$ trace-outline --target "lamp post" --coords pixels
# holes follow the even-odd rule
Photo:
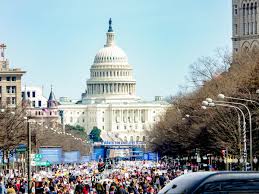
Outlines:
[[[28,182],[28,194],[31,194],[31,157],[30,159],[31,153],[31,135],[30,124],[28,118],[29,117],[24,117],[25,121],[26,119],[27,127],[27,136],[28,134],[27,138],[28,142],[27,140],[28,151],[27,154],[28,152],[27,161],[27,166]]]
[[[207,106],[211,107],[218,106],[225,107],[234,108],[240,112],[243,118],[243,131],[244,147],[243,155],[244,159],[244,170],[247,171],[247,165],[246,167],[247,159],[247,153],[246,136],[246,125],[244,112],[238,107],[233,105],[227,104],[216,104],[212,102],[209,103],[208,101],[203,101],[202,104],[202,109],[207,109]]]
[[[252,122],[251,113],[248,107],[244,104],[235,102],[231,102],[223,101],[225,103],[235,104],[244,106],[248,112],[249,120],[249,143],[250,151],[249,156],[250,154],[250,160],[251,170],[253,170],[253,143],[252,126]],[[243,101],[253,103],[257,103],[255,104],[259,105],[259,103],[255,101],[247,99],[238,98],[226,96],[224,94],[220,94],[219,93],[218,98],[223,99],[229,99]]]

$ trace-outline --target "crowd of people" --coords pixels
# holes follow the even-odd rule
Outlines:
[[[167,184],[171,180],[185,172],[183,171],[177,171],[169,165],[163,162],[135,161],[122,161],[112,165],[106,165],[105,169],[101,172],[98,171],[98,162],[91,162],[80,165],[63,165],[53,166],[50,168],[33,173],[31,183],[30,190],[32,194],[155,194]],[[28,181],[26,176],[23,177],[15,174],[8,174],[2,177],[1,178],[1,193],[8,194],[23,194],[28,193]]]

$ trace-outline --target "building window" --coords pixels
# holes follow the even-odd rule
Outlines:
[[[103,131],[104,130],[104,126],[102,126]]]
[[[11,93],[11,88],[12,87],[8,86],[6,88],[7,93]]]
[[[119,126],[117,126],[117,130],[119,130]]]
[[[133,136],[130,137],[130,142],[133,142]]]
[[[22,99],[24,96],[24,92],[22,92]]]
[[[16,103],[16,97],[12,97],[12,104],[15,105]]]
[[[38,106],[41,107],[42,105],[41,101],[38,101]]]
[[[82,119],[83,124],[85,121],[85,119]]]
[[[11,89],[12,89],[12,93],[16,93],[16,86],[12,86]]]
[[[140,137],[138,135],[136,138],[137,143],[138,142],[140,141]]]
[[[36,92],[34,90],[32,93],[32,97],[36,97]]]
[[[255,34],[257,34],[257,21],[255,21]]]
[[[2,81],[2,77],[0,77],[0,81]]]
[[[6,81],[11,81],[11,77],[7,76],[9,77],[6,77]]]
[[[102,119],[102,122],[104,122],[104,116]]]
[[[143,142],[145,142],[146,138],[147,137],[143,136]]]
[[[126,131],[127,128],[125,124],[124,128]]]
[[[234,5],[234,15],[237,15],[238,11],[238,6],[236,5]]]
[[[246,28],[246,24],[244,22],[243,24],[243,35],[245,35]]]
[[[32,102],[33,107],[37,106],[36,105],[35,101],[32,101]]]
[[[238,26],[239,25],[235,24],[235,35],[239,34],[238,33]]]
[[[16,81],[16,77],[14,77],[16,76],[12,77],[12,81]]]
[[[0,93],[2,93],[2,86],[0,86]]]
[[[27,97],[30,98],[30,92],[27,92]]]

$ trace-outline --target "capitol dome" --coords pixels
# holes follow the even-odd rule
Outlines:
[[[95,57],[94,62],[95,64],[104,63],[113,63],[128,64],[128,60],[127,56],[123,50],[117,46],[113,45],[111,46],[107,46],[99,50]]]
[[[99,50],[95,56],[93,64],[90,69],[90,79],[87,80],[87,94],[83,101],[86,103],[90,103],[99,101],[112,102],[116,101],[121,102],[130,101],[138,99],[135,94],[136,90],[136,81],[133,77],[133,70],[132,66],[128,62],[128,58],[124,51],[119,47],[115,43],[115,34],[112,28],[112,22],[110,18],[108,31],[106,34],[107,38],[106,43],[103,48]]]

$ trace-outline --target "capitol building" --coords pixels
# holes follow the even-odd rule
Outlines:
[[[106,34],[106,43],[103,48],[99,50],[95,56],[93,63],[90,69],[90,79],[87,80],[85,93],[82,94],[82,98],[79,102],[73,103],[61,98],[58,108],[62,118],[61,121],[63,125],[79,125],[85,128],[88,133],[95,127],[101,129],[101,136],[104,141],[121,141],[125,142],[140,141],[146,141],[145,131],[150,129],[154,123],[156,123],[169,105],[168,103],[162,100],[162,97],[156,96],[154,100],[150,102],[141,100],[141,98],[136,95],[136,81],[133,75],[133,67],[129,64],[127,55],[125,53],[121,48],[116,45],[115,37],[115,33],[112,28],[112,22],[110,18],[108,31]]]

